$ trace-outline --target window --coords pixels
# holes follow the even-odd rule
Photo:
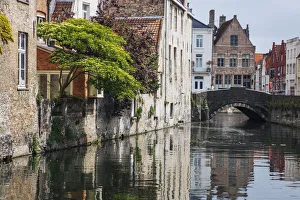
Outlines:
[[[296,49],[294,49],[294,58],[296,58]]]
[[[82,13],[83,11],[82,17],[85,19],[89,19],[90,15],[90,8],[89,4],[85,4],[85,2],[82,6]]]
[[[194,81],[194,88],[195,90],[199,90],[203,89],[203,76],[195,76]]]
[[[231,75],[225,75],[225,88],[230,88],[231,86]]]
[[[243,86],[247,88],[251,88],[251,76],[249,75],[243,75]]]
[[[177,49],[178,48],[174,47],[174,53],[173,51],[174,57],[174,66],[175,80],[177,80]]]
[[[89,97],[98,97],[96,98],[104,97],[103,92],[103,90],[96,89],[94,85],[89,84],[88,87],[89,90],[88,91]]]
[[[216,80],[215,78],[216,83],[215,81],[216,87],[217,88],[221,88],[222,86],[222,75],[216,75]]]
[[[287,52],[287,59],[289,59],[289,49]]]
[[[203,47],[203,35],[197,35],[196,38],[196,47],[198,48]]]
[[[234,75],[234,85],[241,85],[241,75]]]
[[[174,28],[176,32],[177,30],[177,8],[175,8],[174,13]]]
[[[170,19],[169,17],[170,21],[170,29],[172,29],[172,22],[173,12],[173,8],[171,4],[170,6]]]
[[[295,62],[293,65],[293,74],[295,74]]]
[[[181,12],[181,34],[183,34],[183,12]]]
[[[201,68],[202,66],[202,54],[196,54],[196,68]]]
[[[171,103],[170,106],[170,118],[173,118],[173,103]]]
[[[218,55],[217,60],[217,66],[220,67],[224,67],[224,55],[222,54],[223,55]]]
[[[18,0],[19,2],[23,2],[28,4],[29,2],[29,0]]]
[[[27,39],[28,41],[27,33],[21,32],[19,32],[18,37],[18,88],[26,88],[27,78],[27,53],[28,55],[27,48]]]
[[[237,65],[237,55],[235,54],[231,54],[230,57],[230,67],[236,67]]]
[[[230,38],[230,45],[233,46],[238,46],[238,35],[231,35]]]
[[[60,71],[58,70],[54,71],[39,71],[38,73],[39,87],[39,91],[40,95],[44,98],[51,99],[53,99],[58,96],[60,88],[59,81]],[[71,84],[65,89],[66,93],[72,95],[72,81]],[[68,74],[68,71],[63,71],[62,76],[62,81],[65,82]]]
[[[250,65],[250,55],[248,54],[243,54],[242,57],[242,67],[249,67]]]
[[[290,58],[291,59],[292,58],[293,50],[294,49],[291,49]]]
[[[37,24],[39,24],[46,21],[44,16],[37,16]]]
[[[172,47],[173,46],[169,45],[169,79],[171,83],[172,81],[172,66],[173,68],[172,63]]]

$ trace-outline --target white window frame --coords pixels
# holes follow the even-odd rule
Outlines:
[[[39,70],[37,71],[38,77],[41,75],[47,75],[47,97],[45,98],[50,99],[50,93],[51,93],[50,89],[51,79],[51,75],[58,75],[59,77],[60,73],[60,70]],[[70,88],[70,95],[73,95],[73,81],[72,81],[69,86]],[[62,71],[62,75],[66,75],[70,72],[68,71]]]
[[[82,5],[82,18],[85,19],[89,20],[90,16],[90,4],[85,2],[83,2]],[[84,8],[86,5],[87,10],[84,10]],[[86,14],[86,18],[85,16]]]
[[[196,54],[196,68],[198,69],[203,67],[203,55],[201,54]]]
[[[203,46],[203,35],[196,35],[196,48],[202,48]]]
[[[193,87],[194,85],[194,90],[197,91],[203,90],[204,86],[204,81],[202,80],[204,80],[203,76],[195,76],[194,78],[194,82]]]
[[[250,54],[243,54],[242,57],[242,67],[250,67]]]
[[[27,48],[28,38],[28,34],[24,32],[19,32],[18,35],[18,87],[19,89],[23,89],[26,88],[27,80],[27,58],[28,52]],[[24,61],[22,64],[22,58],[21,60],[22,54],[24,57]],[[22,72],[24,72],[24,76],[22,79]],[[23,43],[23,47],[22,45]]]

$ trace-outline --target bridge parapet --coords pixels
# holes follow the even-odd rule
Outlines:
[[[210,119],[221,110],[226,107],[231,106],[236,108],[240,110],[246,115],[250,118],[264,120],[268,120],[269,116],[269,102],[272,101],[272,95],[262,92],[247,89],[243,87],[232,87],[229,89],[224,89],[212,91],[207,91],[206,93],[196,94],[193,97],[198,104],[197,104],[199,108],[199,102],[205,102],[208,109],[209,114],[205,113],[206,118],[200,117],[201,121]],[[192,113],[193,121],[199,121],[196,114]],[[201,111],[204,112],[203,105],[201,105]]]

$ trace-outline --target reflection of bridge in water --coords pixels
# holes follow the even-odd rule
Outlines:
[[[273,95],[263,92],[247,89],[243,87],[232,87],[229,89],[224,89],[199,93],[193,95],[192,108],[192,115],[193,121],[200,121],[207,120],[212,118],[219,112],[223,109],[229,107],[233,107],[239,110],[251,119],[263,121],[272,121],[272,113],[271,104],[275,102],[300,102],[300,97],[296,96]]]

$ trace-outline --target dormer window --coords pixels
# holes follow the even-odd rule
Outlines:
[[[238,46],[238,35],[231,35],[230,38],[230,45],[233,46]]]

